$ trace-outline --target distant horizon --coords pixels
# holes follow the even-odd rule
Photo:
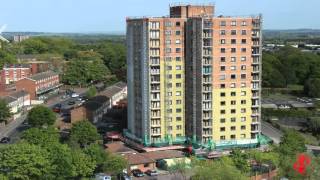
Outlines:
[[[41,32],[64,33],[72,33],[77,32],[81,33],[110,32],[120,32],[124,33],[126,28],[126,17],[145,16],[165,16],[169,14],[169,5],[178,2],[182,0],[163,0],[159,1],[149,0],[133,0],[135,1],[113,0],[66,0],[31,0],[25,1],[11,0],[1,2],[2,8],[0,12],[0,26],[7,23],[8,27],[4,31],[13,32]],[[320,22],[313,19],[320,19],[320,13],[316,13],[320,4],[320,0],[310,0],[306,1],[296,0],[270,0],[266,1],[248,0],[214,0],[215,11],[215,15],[236,16],[259,14],[263,14],[263,27],[266,29],[286,30],[284,29],[320,29]],[[189,0],[186,4],[197,4],[201,1],[203,4],[212,3],[212,0]]]
[[[58,32],[34,31],[4,31],[3,34],[10,33],[40,33],[57,34],[111,34],[124,35],[127,33],[124,31],[100,31],[82,32]],[[320,28],[294,28],[290,29],[263,29],[263,31],[285,31],[302,30],[307,30],[320,31]]]

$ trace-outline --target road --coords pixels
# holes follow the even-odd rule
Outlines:
[[[281,138],[283,134],[281,131],[275,128],[270,124],[264,121],[261,121],[261,128],[262,134],[266,135],[267,136],[272,139],[275,144],[279,144],[281,142]]]
[[[28,128],[28,126],[22,124],[22,122],[26,119],[27,115],[27,113],[23,115],[15,120],[11,122],[3,128],[0,129],[0,139],[4,137],[9,137],[12,139],[11,143],[16,141],[18,140],[21,133],[22,132]],[[80,102],[75,99],[77,98],[71,98],[71,97],[64,99],[60,98],[62,97],[62,93],[61,95],[55,97],[51,99],[49,103],[45,104],[44,105],[50,108],[59,103],[66,109],[69,109],[73,106],[68,105],[68,103],[71,99],[76,102],[76,104]],[[75,92],[80,93],[80,95],[84,95],[86,91],[86,89],[83,90]]]
[[[133,180],[183,180],[186,178],[184,177],[180,174],[176,173],[177,174],[162,174],[157,176],[151,177],[147,175],[146,175],[143,177],[133,177]],[[190,176],[188,176],[187,179],[189,179],[188,177]]]

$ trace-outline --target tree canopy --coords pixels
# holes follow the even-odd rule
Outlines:
[[[12,116],[11,111],[9,106],[8,108],[8,105],[5,100],[1,99],[0,100],[0,123],[2,122],[6,122],[8,119],[9,118]]]
[[[56,116],[54,112],[50,109],[44,106],[40,105],[34,107],[29,111],[28,116],[28,121],[31,126],[36,127],[49,126],[54,124],[56,119]]]
[[[96,127],[91,124],[88,120],[82,120],[84,121],[80,121],[74,124],[73,125],[71,129],[69,141],[72,146],[77,146],[84,147],[96,142],[99,138],[100,140],[100,136],[97,131]]]

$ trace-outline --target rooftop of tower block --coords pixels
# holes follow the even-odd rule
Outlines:
[[[171,4],[170,7],[170,17],[177,18],[185,18],[199,16],[213,16],[214,14],[215,7],[214,4],[184,4],[178,3],[180,4]]]

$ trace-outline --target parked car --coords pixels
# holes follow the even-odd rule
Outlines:
[[[0,141],[0,143],[6,144],[10,142],[10,138],[8,137],[3,137]]]
[[[148,170],[144,173],[150,176],[157,176],[158,174],[159,173],[155,170]]]
[[[54,112],[59,113],[61,112],[61,109],[62,105],[61,104],[57,104],[52,108]]]
[[[118,179],[121,180],[132,180],[131,176],[127,175],[129,174],[124,173],[120,173],[118,176]]]
[[[72,100],[68,102],[68,105],[74,105],[75,103],[76,102]]]
[[[95,180],[111,180],[111,176],[108,175],[103,173],[99,173],[95,175]]]
[[[75,93],[72,93],[71,96],[72,98],[76,98],[79,97],[79,94]]]
[[[134,176],[139,177],[143,177],[144,175],[144,173],[139,169],[135,169],[131,171]]]

